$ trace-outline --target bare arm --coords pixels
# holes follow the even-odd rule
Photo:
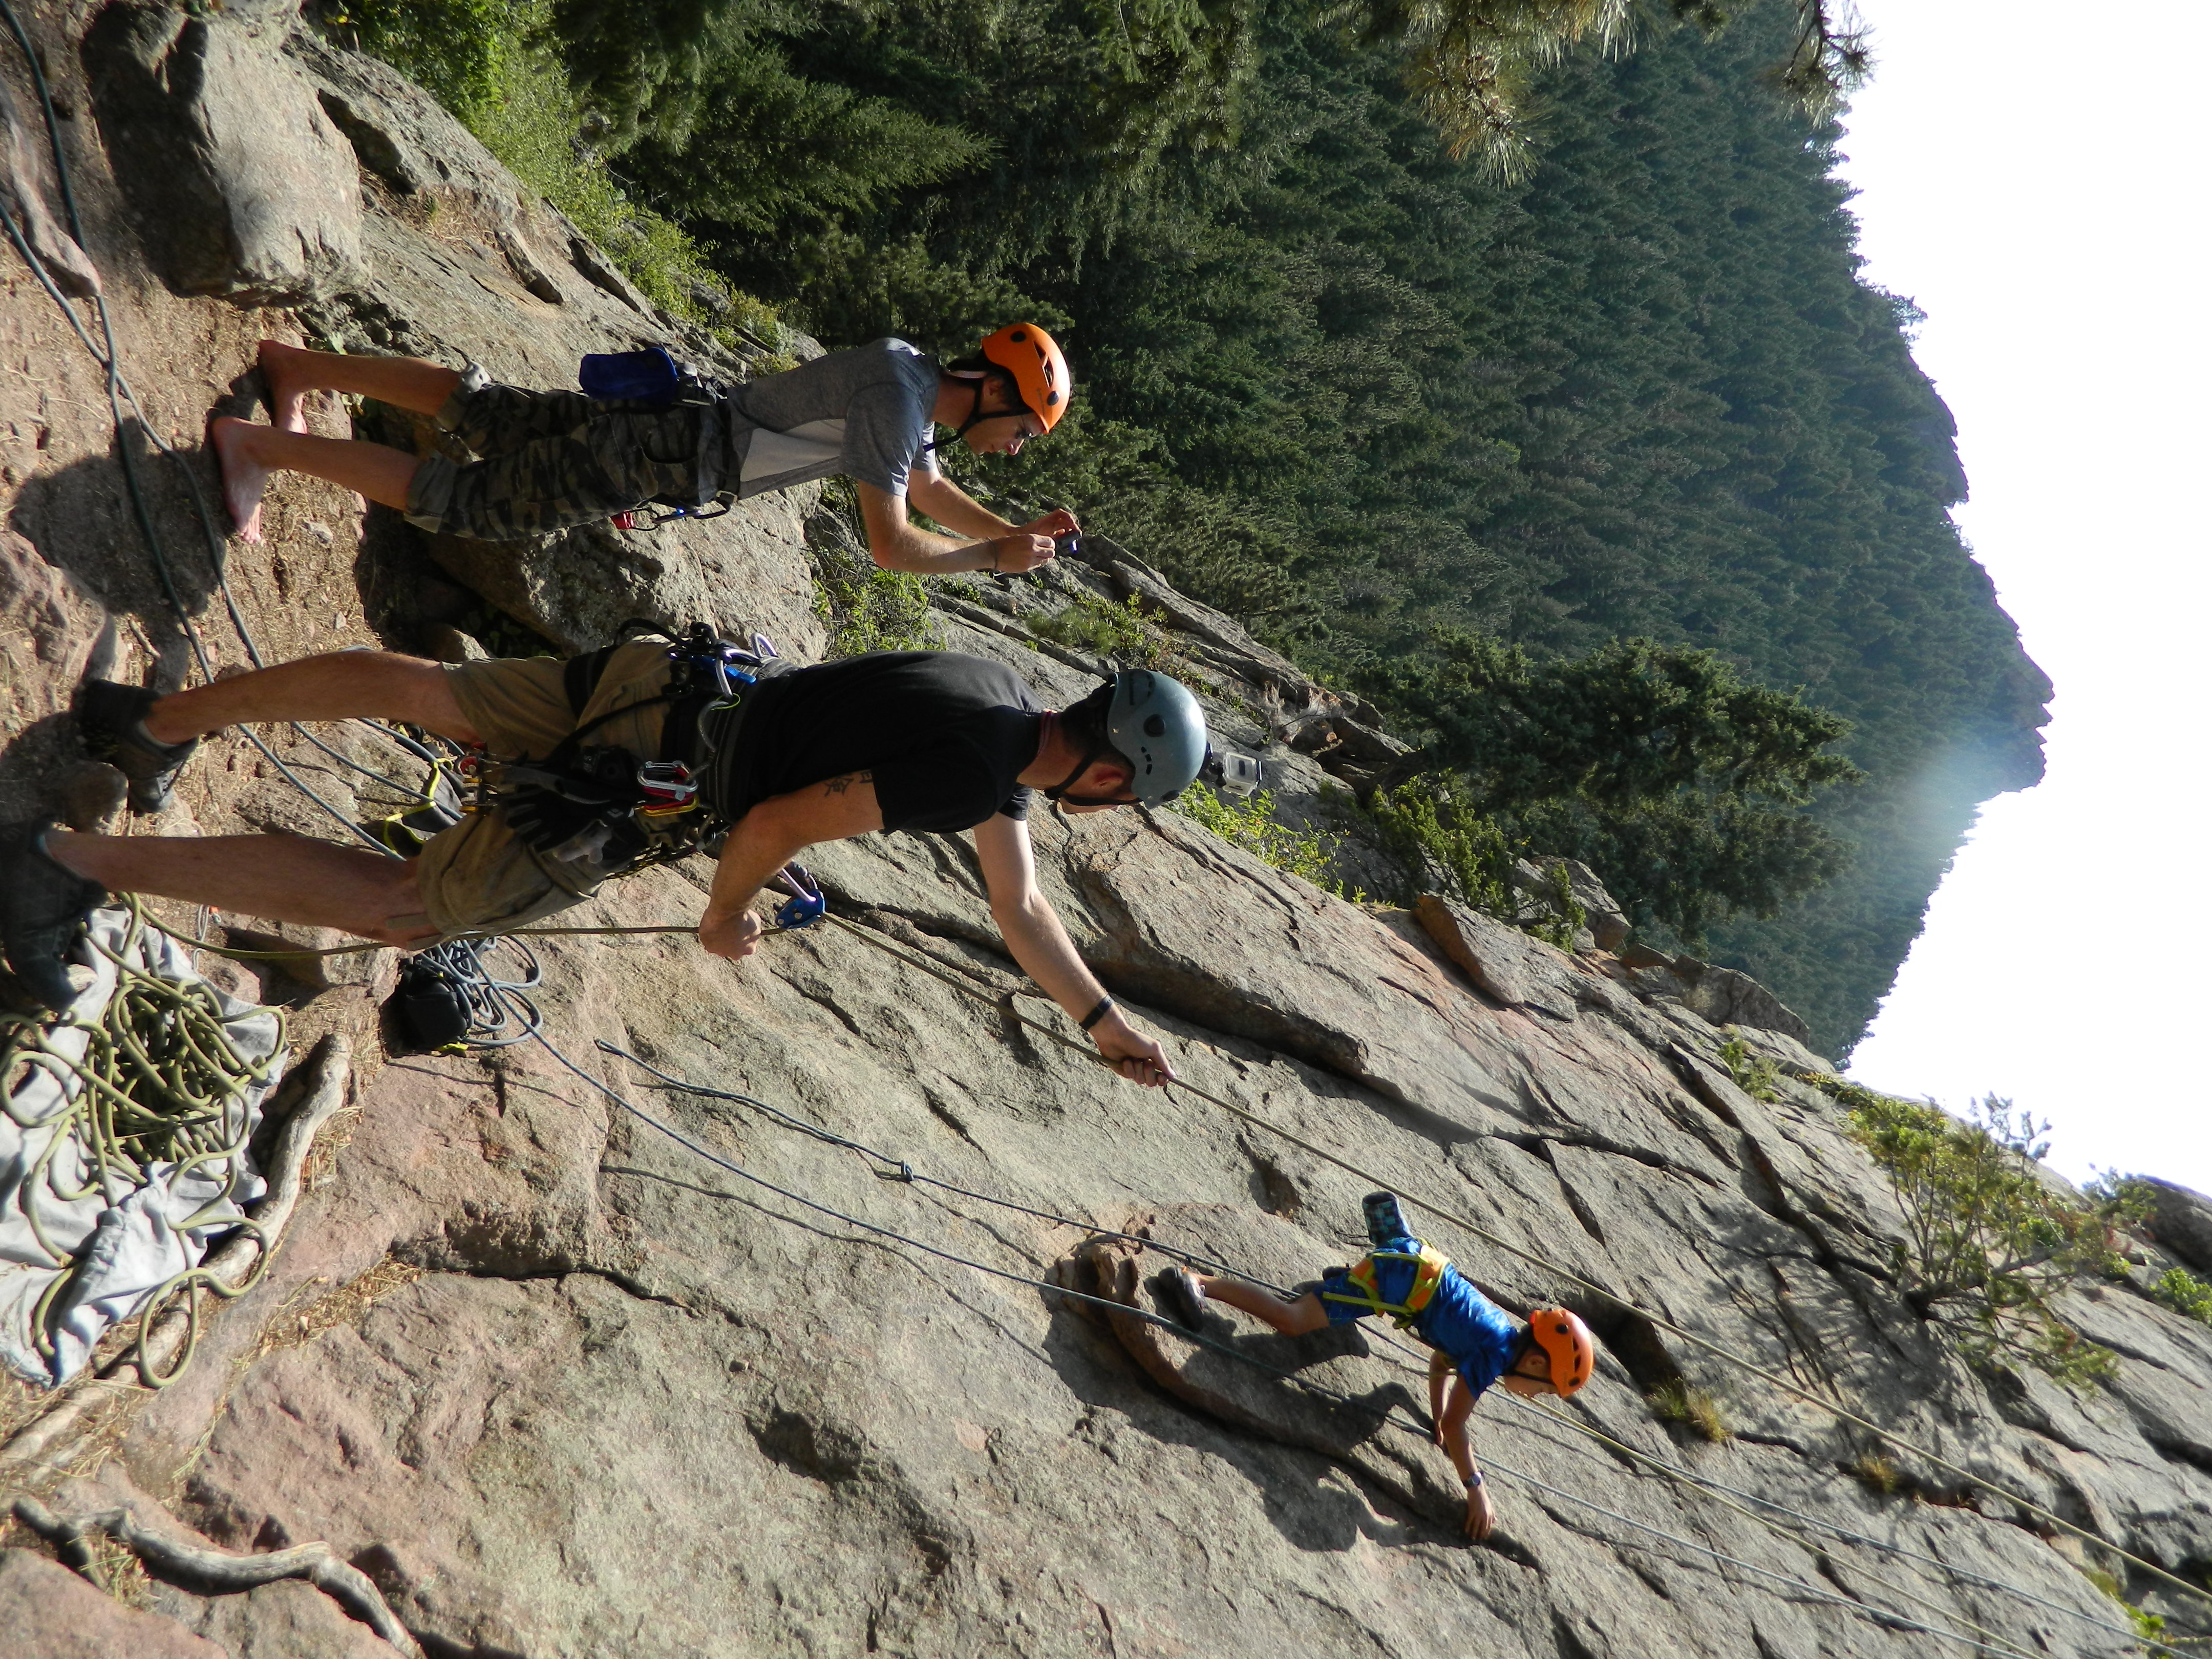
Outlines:
[[[1036,884],[1034,861],[1025,823],[996,814],[973,831],[994,920],[1018,963],[1073,1019],[1080,1020],[1107,994],[1077,953],[1055,914]],[[1155,1040],[1137,1031],[1115,1006],[1090,1029],[1090,1039],[1126,1079],[1152,1086],[1163,1085],[1175,1075],[1164,1050]]]
[[[1025,571],[1050,560],[1055,552],[1050,537],[1011,529],[950,484],[937,481],[940,488],[950,490],[996,532],[983,540],[958,540],[925,531],[910,521],[906,495],[892,495],[864,482],[856,483],[872,558],[880,568],[920,574],[945,574],[974,570]],[[922,475],[916,473],[909,488],[920,483]]]
[[[1467,1424],[1475,1400],[1462,1376],[1451,1372],[1449,1398],[1437,1420],[1438,1437],[1463,1483],[1477,1482],[1468,1486],[1463,1529],[1470,1539],[1479,1542],[1486,1538],[1494,1525],[1495,1513],[1474,1462],[1467,1434]],[[1431,1399],[1436,1395],[1435,1360],[1431,1364]],[[1435,1358],[1444,1360],[1449,1370],[1449,1360],[1440,1354]]]
[[[698,933],[702,947],[733,960],[752,953],[763,930],[749,907],[769,879],[800,850],[818,842],[840,839],[881,830],[883,822],[871,774],[860,771],[757,803],[732,830],[716,871]]]
[[[956,533],[990,539],[1012,535],[1018,527],[982,507],[942,473],[916,469],[908,476],[908,501],[913,508]]]

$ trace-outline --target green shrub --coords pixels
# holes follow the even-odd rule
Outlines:
[[[816,560],[814,613],[831,623],[830,657],[847,657],[874,651],[943,649],[945,643],[929,606],[927,590],[920,577],[872,565],[858,566],[833,556]]]
[[[1440,878],[1448,895],[1486,915],[1522,927],[1563,950],[1571,950],[1587,915],[1572,896],[1571,882],[1564,864],[1554,865],[1547,874],[1547,890],[1533,894],[1517,890],[1512,878],[1522,851],[1496,820],[1473,811],[1452,778],[1425,773],[1389,790],[1377,790],[1365,810],[1379,834],[1382,849],[1403,873],[1401,898],[1408,903]]]
[[[2111,1376],[2117,1362],[2112,1352],[2082,1338],[2057,1311],[2054,1300],[2077,1276],[2120,1268],[2111,1243],[2114,1227],[2141,1218],[2136,1201],[2124,1196],[2076,1200],[2040,1178],[2033,1165],[2047,1152],[2046,1127],[1994,1096],[1975,1104],[1967,1121],[1952,1117],[1931,1104],[1899,1100],[1836,1079],[1805,1078],[1845,1103],[1850,1132],[1887,1176],[1905,1215],[1905,1236],[1895,1247],[1893,1264],[1907,1302],[1923,1318],[1943,1322],[1957,1334],[1962,1352],[1974,1363],[2025,1362],[2074,1387]]]
[[[349,31],[362,50],[385,60],[426,88],[465,124],[499,98],[508,52],[515,37],[512,10],[505,0],[341,0],[324,11],[324,21],[343,35]]]
[[[629,198],[582,136],[592,125],[586,104],[563,69],[550,30],[550,0],[347,0],[325,20],[432,91],[526,187],[539,192],[600,247],[653,304],[759,362],[761,347],[781,341],[781,327],[772,309],[727,287],[681,226]],[[789,367],[788,360],[772,356],[761,368]]]
[[[1270,866],[1301,878],[1324,890],[1358,902],[1364,895],[1348,889],[1336,873],[1334,855],[1343,838],[1320,831],[1295,830],[1275,820],[1273,796],[1261,790],[1240,803],[1224,799],[1203,784],[1194,784],[1170,802],[1172,809]]]
[[[1881,1496],[1894,1496],[1905,1484],[1902,1472],[1894,1460],[1879,1449],[1869,1449],[1860,1452],[1848,1468],[1848,1472],[1869,1490]]]
[[[1733,1432],[1715,1395],[1679,1380],[1662,1384],[1647,1400],[1654,1418],[1662,1422],[1680,1425],[1709,1443],[1722,1443],[1731,1438]]]
[[[1752,1052],[1739,1035],[1724,1041],[1719,1055],[1736,1085],[1753,1099],[1770,1103],[1778,1100],[1779,1073],[1772,1060]]]
[[[2170,1268],[2151,1286],[2152,1297],[2169,1308],[2202,1323],[2212,1326],[2212,1285],[2182,1268]]]
[[[1028,628],[1041,637],[1133,667],[1152,667],[1166,653],[1166,637],[1159,628],[1146,617],[1134,593],[1118,605],[1086,592],[1066,608],[1047,617],[1025,619]]]

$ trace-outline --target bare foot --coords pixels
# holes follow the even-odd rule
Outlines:
[[[304,416],[304,398],[310,392],[319,389],[305,373],[304,361],[314,354],[271,339],[260,342],[258,361],[268,390],[274,428],[283,431],[303,434],[308,430]]]
[[[249,543],[260,541],[259,514],[269,469],[251,459],[248,453],[255,432],[266,429],[229,416],[218,416],[210,422],[209,437],[216,458],[223,487],[225,502],[239,538]]]

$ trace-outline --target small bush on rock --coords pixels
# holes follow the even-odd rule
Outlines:
[[[1779,1076],[1777,1066],[1770,1058],[1753,1053],[1740,1036],[1733,1036],[1724,1042],[1718,1054],[1736,1085],[1753,1098],[1769,1104],[1778,1101]]]
[[[1548,873],[1549,888],[1534,895],[1515,886],[1515,869],[1522,852],[1497,821],[1472,811],[1458,785],[1443,775],[1424,774],[1391,789],[1376,791],[1366,809],[1386,854],[1403,871],[1405,902],[1440,884],[1447,895],[1480,912],[1519,927],[1562,950],[1571,950],[1587,915],[1572,896],[1571,878],[1564,864],[1555,864]]]
[[[1166,639],[1161,629],[1145,617],[1133,593],[1120,605],[1086,593],[1061,611],[1048,617],[1025,618],[1027,627],[1041,637],[1133,667],[1152,667],[1166,653]]]
[[[814,613],[831,623],[830,657],[848,657],[876,651],[943,649],[945,643],[931,613],[927,590],[920,578],[908,574],[823,560],[817,564]]]
[[[2112,1273],[2119,1265],[2111,1243],[2115,1228],[2141,1218],[2129,1198],[2079,1200],[2041,1178],[2033,1165],[2048,1152],[2047,1127],[1994,1095],[1976,1104],[1968,1121],[1954,1118],[1931,1104],[1899,1100],[1838,1079],[1807,1077],[1847,1105],[1850,1132],[1884,1171],[1905,1214],[1905,1237],[1895,1245],[1893,1264],[1907,1303],[1924,1319],[1940,1321],[1953,1329],[1967,1359],[1978,1364],[2027,1363],[2072,1386],[2110,1377],[2117,1363],[2112,1352],[2083,1338],[2057,1311],[2055,1300],[2079,1275]]]
[[[2151,1286],[2151,1296],[2162,1304],[2202,1323],[2212,1326],[2212,1285],[2181,1267],[2170,1268]]]
[[[1293,829],[1274,819],[1274,801],[1269,792],[1260,791],[1239,804],[1226,800],[1202,784],[1195,784],[1171,801],[1171,808],[1268,865],[1303,878],[1326,890],[1357,902],[1364,896],[1347,888],[1335,872],[1334,854],[1341,838],[1321,831]]]

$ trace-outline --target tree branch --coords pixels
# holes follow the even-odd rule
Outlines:
[[[266,1554],[240,1556],[178,1541],[142,1524],[130,1504],[70,1516],[57,1515],[32,1496],[19,1495],[13,1510],[27,1528],[64,1552],[64,1559],[84,1572],[85,1534],[96,1528],[130,1549],[151,1568],[189,1588],[220,1594],[240,1593],[283,1578],[300,1577],[323,1591],[409,1659],[422,1659],[422,1650],[390,1608],[374,1583],[361,1571],[336,1558],[327,1543],[317,1541]]]

